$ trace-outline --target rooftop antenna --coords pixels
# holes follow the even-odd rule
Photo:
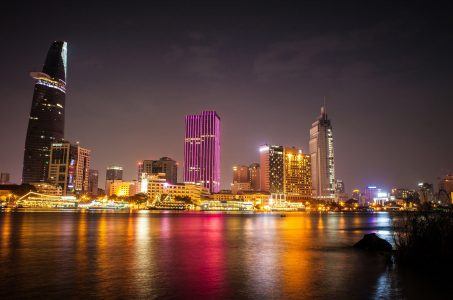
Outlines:
[[[323,106],[321,108],[321,117],[324,117],[326,114],[326,98],[324,95],[323,100]]]

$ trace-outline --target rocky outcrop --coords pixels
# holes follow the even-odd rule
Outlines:
[[[376,233],[372,233],[368,234],[365,234],[363,238],[353,246],[356,248],[373,251],[383,251],[388,252],[392,251],[392,245],[387,241],[377,236]]]

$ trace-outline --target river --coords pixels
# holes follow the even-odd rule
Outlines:
[[[0,212],[0,298],[108,298],[245,299],[311,299],[315,298],[348,299],[443,297],[442,292],[436,285],[417,275],[398,272],[382,255],[360,251],[350,247],[366,233],[375,232],[392,243],[391,218],[388,213],[326,213],[322,214],[288,213],[285,218],[278,214],[244,214],[169,212],[146,212],[139,213],[81,212]]]

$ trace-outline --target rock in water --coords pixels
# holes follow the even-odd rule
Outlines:
[[[392,249],[392,245],[387,241],[377,236],[376,233],[372,233],[368,234],[365,234],[363,238],[353,246],[360,249],[375,251],[391,251]]]

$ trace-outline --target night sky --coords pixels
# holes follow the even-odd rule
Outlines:
[[[25,138],[34,84],[28,72],[41,70],[49,46],[54,39],[68,41],[68,71],[66,105],[66,138],[92,150],[92,166],[101,171],[100,188],[103,184],[106,165],[117,164],[125,167],[125,179],[136,179],[136,161],[167,156],[179,161],[182,175],[183,154],[184,116],[206,110],[217,110],[222,120],[222,187],[226,189],[231,181],[232,164],[247,164],[258,161],[258,145],[267,143],[301,147],[308,152],[309,128],[318,115],[325,95],[334,131],[336,177],[345,181],[347,191],[370,184],[390,188],[395,186],[413,188],[421,180],[437,183],[437,178],[453,170],[453,29],[452,6],[442,2],[429,6],[408,1],[395,5],[395,1],[325,2],[276,2],[272,4],[235,2],[209,5],[194,2],[150,1],[144,4],[135,4],[131,1],[97,3],[76,1],[72,5],[59,1],[20,1],[20,4],[3,4],[1,11],[0,84],[0,170],[11,173],[13,181],[20,182]]]

